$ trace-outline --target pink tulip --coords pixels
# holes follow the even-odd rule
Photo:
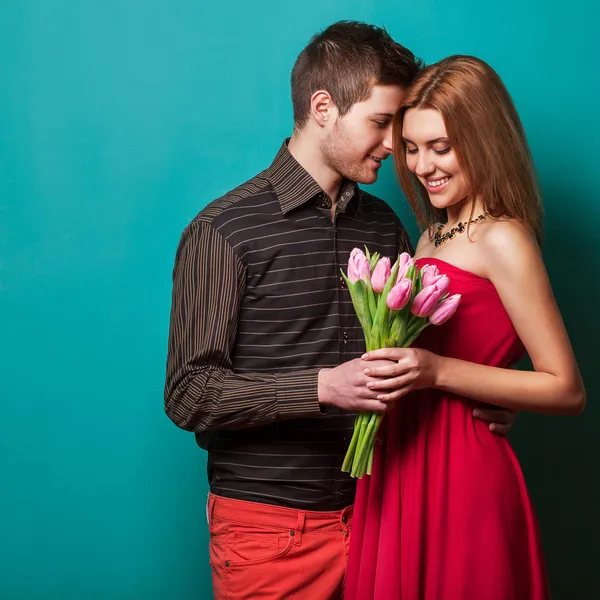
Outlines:
[[[456,294],[447,298],[440,303],[429,316],[430,323],[434,325],[440,325],[454,315],[461,301],[461,294]]]
[[[450,284],[450,280],[447,275],[442,274],[432,278],[428,286],[434,285],[440,290],[442,291],[442,295],[446,293]]]
[[[362,278],[365,282],[368,282],[370,278],[370,269],[369,262],[363,251],[357,248],[354,248],[351,253],[348,266],[348,279],[353,283],[355,283]]]
[[[386,304],[389,309],[394,310],[400,310],[404,308],[410,299],[412,290],[412,280],[405,278],[399,281],[389,292],[386,299]]]
[[[382,292],[391,273],[391,264],[390,259],[386,257],[382,257],[377,263],[373,271],[371,278],[371,282],[373,291],[378,293]]]
[[[408,270],[414,263],[414,259],[407,253],[405,252],[400,255],[399,260],[399,266],[397,278],[398,283],[402,278],[404,278]]]
[[[431,265],[427,264],[421,268],[422,282],[423,287],[427,287],[433,283],[432,279],[439,276],[439,270],[435,265]]]
[[[411,312],[418,317],[427,317],[435,308],[439,301],[445,293],[444,284],[442,281],[442,287],[435,283],[424,288],[417,294],[413,301],[411,308]],[[447,283],[445,287],[447,290]]]

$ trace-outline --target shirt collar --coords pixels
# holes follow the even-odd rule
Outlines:
[[[331,208],[332,202],[329,197],[314,179],[298,162],[289,151],[287,145],[290,139],[286,139],[282,145],[266,174],[274,189],[279,201],[283,215],[314,199],[320,208]],[[339,212],[344,212],[350,203],[355,212],[360,201],[360,191],[357,184],[348,180],[344,180],[341,187],[338,204]]]

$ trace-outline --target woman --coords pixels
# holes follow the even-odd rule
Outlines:
[[[382,379],[372,386],[381,392],[380,400],[399,400],[384,420],[371,476],[359,481],[346,586],[347,600],[545,600],[549,596],[537,522],[518,461],[505,437],[486,435],[484,423],[472,419],[472,410],[478,403],[551,414],[580,414],[585,406],[585,391],[568,337],[552,293],[540,251],[541,207],[525,134],[509,95],[497,74],[484,61],[456,55],[424,69],[410,90],[394,121],[394,153],[402,187],[424,229],[415,254],[419,267],[430,265],[451,279],[450,293],[463,295],[458,311],[444,326],[427,328],[412,349],[385,349],[369,353],[367,359],[387,358],[398,362],[366,371]],[[510,369],[527,351],[536,372]]]

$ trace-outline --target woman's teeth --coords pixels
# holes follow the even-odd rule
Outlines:
[[[449,181],[449,177],[447,177],[439,180],[429,181],[427,182],[428,186],[433,187],[438,187],[442,185],[443,185]]]

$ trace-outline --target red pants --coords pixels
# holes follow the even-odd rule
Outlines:
[[[333,512],[318,512],[297,510],[258,503],[227,499],[210,494],[208,506],[210,541],[210,559],[212,567],[214,596],[216,600],[341,600],[343,595],[353,507]]]

